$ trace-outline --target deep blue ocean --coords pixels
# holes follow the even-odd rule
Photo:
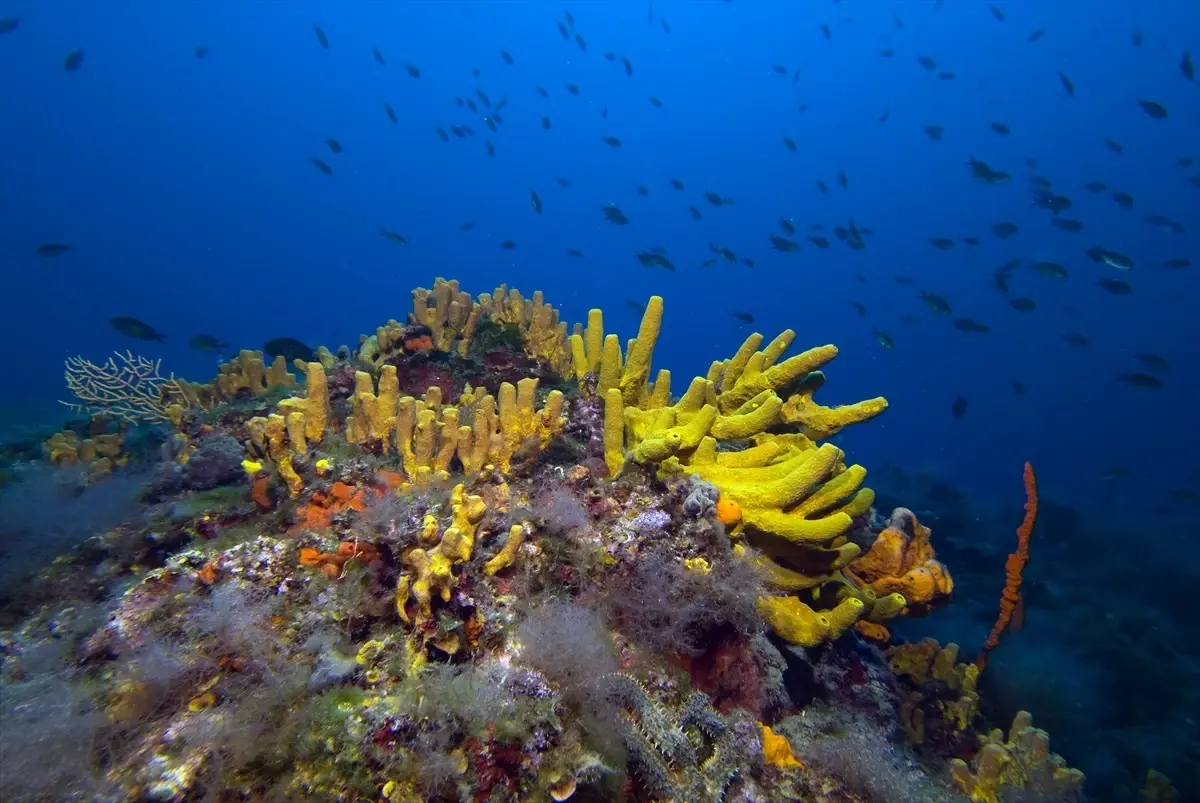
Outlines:
[[[671,368],[677,392],[754,332],[797,331],[795,350],[832,342],[841,349],[818,399],[829,405],[885,395],[888,412],[837,437],[849,459],[879,473],[878,488],[917,510],[939,507],[915,488],[952,487],[979,526],[983,599],[997,599],[1021,510],[1023,462],[1036,466],[1043,502],[1063,507],[1072,527],[1043,522],[1033,544],[1026,630],[994,664],[1010,670],[1013,706],[1037,706],[1042,697],[1086,710],[1136,678],[1097,680],[1096,655],[1070,647],[1059,611],[1071,611],[1073,631],[1159,627],[1185,681],[1197,678],[1196,628],[1177,604],[1155,609],[1156,576],[1169,567],[1172,587],[1195,587],[1200,501],[1200,369],[1200,88],[1184,59],[1200,59],[1200,11],[1181,0],[1157,2],[680,2],[385,2],[103,3],[0,0],[0,17],[21,20],[0,38],[0,255],[4,278],[0,341],[6,344],[0,424],[10,434],[64,421],[63,359],[134,348],[176,375],[207,382],[220,358],[282,336],[336,348],[411,310],[410,291],[444,275],[476,296],[501,284],[544,294],[571,323],[602,307],[607,329],[631,338],[641,315],[632,306],[658,293],[667,306],[654,366]],[[991,619],[955,614],[952,607],[914,630],[976,644]],[[131,341],[109,326],[112,316],[134,316],[166,334],[165,343]],[[1173,740],[1197,739],[1196,712],[1162,711]],[[188,348],[200,332],[232,345],[221,356]],[[1011,177],[995,184],[973,178],[970,158]],[[660,249],[676,268],[644,267],[634,255]],[[1130,258],[1129,271],[1089,258],[1088,248]],[[1037,202],[1039,190],[1072,201],[1058,215]],[[1117,593],[1147,606],[1134,615],[1108,607]],[[867,232],[857,250],[833,231],[852,226]],[[946,299],[953,312],[938,314],[922,292]],[[71,246],[57,257],[36,253],[46,242]],[[1031,267],[1040,262],[1065,267],[1065,279]],[[558,29],[568,6],[576,24],[565,38]],[[970,533],[958,533],[957,554],[971,555]],[[621,226],[604,217],[612,204],[629,219]],[[1019,230],[1003,239],[992,228],[1005,221]],[[772,246],[772,235],[798,244],[796,252]],[[988,331],[961,331],[959,319],[982,323]],[[1013,298],[1034,299],[1033,311],[1014,309]]]

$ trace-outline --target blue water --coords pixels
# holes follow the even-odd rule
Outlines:
[[[3,0],[0,17],[20,16],[20,28],[0,37],[0,242],[7,300],[1,317],[7,426],[61,418],[61,360],[78,353],[100,362],[115,348],[163,359],[164,370],[205,382],[217,362],[186,344],[199,331],[250,349],[281,335],[336,347],[410,310],[410,290],[446,275],[477,295],[505,282],[528,293],[540,288],[571,322],[602,306],[608,328],[632,337],[638,318],[626,303],[661,293],[668,309],[655,365],[673,368],[677,390],[752,333],[796,329],[797,348],[832,342],[842,349],[820,397],[829,404],[884,394],[890,411],[840,440],[854,461],[936,472],[985,503],[1020,505],[1022,462],[1036,465],[1042,492],[1139,544],[1194,545],[1196,507],[1170,492],[1200,489],[1196,425],[1199,267],[1167,271],[1161,263],[1180,256],[1196,262],[1199,192],[1176,159],[1200,156],[1200,89],[1180,73],[1185,50],[1200,58],[1200,13],[1184,2],[1002,3],[1003,23],[982,3],[655,2],[652,22],[645,2],[570,5],[587,51],[558,35],[564,5],[546,3],[45,3]],[[1060,232],[1031,200],[1030,174],[1045,176],[1076,204],[1062,216],[1084,221],[1083,233]],[[1134,355],[1158,353],[1172,365],[1158,391],[1127,387],[1116,376],[1145,369]],[[990,325],[986,334],[964,334],[920,303],[919,289],[945,296],[955,313]],[[507,101],[498,133],[453,100],[478,90]],[[993,270],[1014,257],[1026,261],[1012,278],[1013,295],[1036,298],[1036,312],[1018,313],[993,286]],[[166,344],[131,342],[107,326],[115,315],[136,316],[168,334]],[[1098,245],[1130,255],[1137,267],[1123,275],[1088,260],[1083,249]],[[768,240],[781,216],[795,221],[800,253],[774,252]],[[1014,176],[1008,185],[977,184],[964,164],[971,155]],[[829,231],[850,221],[873,230],[863,251],[850,250]],[[755,262],[702,269],[711,241]],[[1134,195],[1133,210],[1081,188],[1094,179]],[[641,267],[633,253],[666,247],[676,273]],[[1060,283],[1030,271],[1029,260],[1060,261],[1072,275]],[[1101,275],[1129,280],[1133,295],[1114,297],[1094,285]],[[70,243],[74,250],[51,260],[33,255],[41,242]],[[1143,221],[1151,213],[1180,221],[1186,232],[1164,232]],[[475,136],[442,142],[435,129],[470,124]],[[1158,100],[1171,115],[1156,121],[1138,109],[1137,99]],[[938,236],[981,239],[944,253],[929,244]],[[602,219],[603,205],[618,205],[632,221],[621,228]],[[1021,233],[1002,242],[988,228],[1001,220],[1017,223]],[[917,63],[923,54],[957,77],[941,81]],[[815,222],[834,245],[821,251],[804,238]],[[85,52],[79,71],[64,71],[63,60],[76,47]],[[602,56],[607,50],[629,57],[634,75]],[[706,189],[736,200],[732,206],[710,207]],[[1069,330],[1091,339],[1085,350],[1062,341]],[[949,415],[957,396],[970,400],[963,419]],[[405,235],[405,248],[380,237],[381,228]],[[922,132],[931,123],[946,129],[938,143]],[[1070,75],[1076,95],[1065,95],[1057,71]],[[889,333],[896,348],[882,349],[873,330]],[[1058,546],[1086,558],[1090,543]],[[312,167],[313,156],[333,166],[332,177]],[[545,203],[542,215],[531,210],[531,188]],[[1007,138],[988,128],[996,120],[1012,126]],[[328,51],[317,44],[314,23],[328,34]],[[324,138],[338,138],[345,152],[331,154]]]

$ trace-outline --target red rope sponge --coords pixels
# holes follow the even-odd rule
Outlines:
[[[982,670],[986,664],[988,653],[998,645],[1001,636],[1016,617],[1017,623],[1013,629],[1019,628],[1024,603],[1020,591],[1024,570],[1029,558],[1029,542],[1036,521],[1038,508],[1038,497],[1036,479],[1032,465],[1026,461],[1023,475],[1026,497],[1024,518],[1017,530],[1018,542],[1017,550],[1009,555],[1006,561],[1006,581],[1002,593],[998,618],[974,663]]]

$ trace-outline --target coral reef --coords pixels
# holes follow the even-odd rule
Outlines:
[[[980,733],[978,669],[933,642],[875,648],[895,616],[927,614],[948,599],[954,583],[933,552],[929,531],[904,507],[879,520],[864,475],[828,438],[885,410],[883,398],[832,408],[813,401],[837,348],[825,345],[788,358],[790,329],[768,343],[758,333],[675,398],[669,373],[652,365],[666,310],[662,298],[650,298],[635,338],[623,343],[596,309],[572,328],[538,292],[528,297],[504,285],[474,298],[450,280],[413,292],[413,310],[361,337],[356,347],[324,348],[291,363],[244,350],[204,384],[159,377],[158,365],[127,355],[132,387],[109,414],[171,428],[152,448],[74,426],[46,442],[47,471],[87,470],[109,461],[81,498],[136,476],[142,500],[101,518],[36,579],[37,591],[12,598],[0,636],[0,701],[29,734],[22,743],[0,733],[5,800],[74,799],[89,794],[151,800],[628,801],[950,800],[953,782],[979,801],[1006,785],[1071,800],[1082,782],[1045,751],[1045,736],[1020,719],[1007,740],[989,734],[973,764],[947,760],[968,754]],[[125,457],[154,467],[147,477],[130,474]],[[72,764],[51,760],[55,744],[72,751]]]

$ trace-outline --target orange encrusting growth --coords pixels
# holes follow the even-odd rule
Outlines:
[[[300,549],[299,558],[300,565],[316,567],[331,579],[338,579],[343,571],[344,564],[352,559],[356,559],[364,564],[370,564],[381,558],[377,549],[371,543],[352,541],[343,541],[339,545],[335,553],[322,553],[313,547],[304,547]]]
[[[976,658],[975,664],[981,669],[985,667],[988,653],[998,645],[1001,636],[1015,617],[1019,626],[1024,601],[1020,593],[1024,569],[1029,559],[1029,541],[1037,518],[1038,502],[1036,479],[1032,465],[1026,461],[1023,476],[1026,493],[1025,516],[1017,530],[1018,544],[1017,550],[1009,555],[1006,561],[1006,582],[1002,593],[999,615],[987,639]]]

